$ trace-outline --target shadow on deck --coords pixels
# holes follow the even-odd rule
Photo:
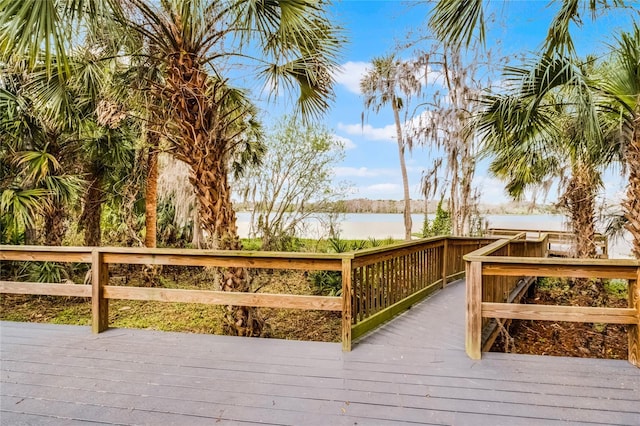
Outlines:
[[[640,425],[640,371],[626,361],[598,360],[485,353],[481,361],[469,360],[464,351],[464,282],[459,280],[358,342],[352,352],[343,353],[339,344],[172,333],[143,330],[114,329],[92,336],[87,327],[0,322],[1,376],[0,423],[5,424],[175,424],[182,425],[246,423],[311,425],[456,424],[495,425],[575,423]]]

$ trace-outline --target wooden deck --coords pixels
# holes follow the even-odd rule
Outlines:
[[[113,329],[94,336],[88,327],[0,322],[1,356],[0,423],[4,425],[27,424],[103,424],[200,425],[257,423],[304,425],[464,424],[482,425],[553,424],[557,423],[640,425],[640,370],[625,361],[578,359],[485,353],[481,361],[469,360],[464,351],[464,284],[459,282],[444,289],[358,343],[350,353],[342,353],[340,344],[271,340],[120,329]]]

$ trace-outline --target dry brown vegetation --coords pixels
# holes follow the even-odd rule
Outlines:
[[[111,300],[109,326],[116,328],[146,328],[158,330],[214,334],[223,334],[224,308],[220,306],[176,303],[146,302],[127,300]],[[63,297],[14,295],[5,294],[0,297],[0,320],[82,325],[91,325],[91,302],[87,299]],[[338,342],[340,337],[340,312],[266,309],[260,309],[261,315],[265,318],[269,329],[268,337],[297,340]],[[271,273],[264,271],[254,278],[254,285],[259,288],[258,292],[290,294],[313,294],[315,291],[306,273],[297,271],[275,272]],[[164,271],[162,282],[156,281],[155,285],[170,288],[185,288],[214,289],[213,274],[203,268],[182,268],[172,267]],[[141,285],[145,282],[139,270],[121,268],[112,272],[111,285]]]

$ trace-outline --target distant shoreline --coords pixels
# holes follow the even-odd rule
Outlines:
[[[345,213],[343,217],[335,224],[334,229],[339,229],[341,238],[350,239],[384,239],[388,238],[404,239],[404,232],[403,215],[399,213]],[[506,214],[491,214],[481,215],[491,228],[526,229],[532,231],[557,231],[568,230],[568,219],[565,215],[544,213],[538,214]],[[304,227],[298,231],[298,237],[320,239],[328,236],[327,224],[322,223],[316,219],[311,219],[306,222]],[[629,257],[631,252],[631,238],[627,235],[623,240],[610,241],[610,257],[623,258]],[[251,212],[238,212],[238,230],[241,237],[248,237]],[[421,234],[424,214],[420,213],[412,213],[413,222],[412,233]]]
[[[347,214],[402,214],[404,210],[404,202],[400,200],[382,200],[360,199],[345,200],[337,201],[330,204],[328,210],[334,213]],[[492,214],[513,214],[517,215],[538,214],[562,214],[560,210],[553,204],[537,204],[533,206],[529,203],[511,202],[512,203],[492,204],[481,203],[478,208],[481,215]],[[412,214],[425,214],[425,204],[424,200],[411,200],[411,210]],[[252,208],[251,204],[238,201],[234,201],[234,205],[238,212],[251,212]],[[428,213],[435,213],[439,202],[431,200],[426,208]],[[306,206],[310,210],[318,209],[318,213],[327,209],[327,205],[317,206],[311,203]]]

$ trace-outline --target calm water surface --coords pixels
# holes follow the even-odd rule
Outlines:
[[[404,233],[403,214],[382,214],[357,213],[341,215],[339,226],[341,238],[350,239],[365,239],[370,238],[383,239],[388,238],[403,239]],[[536,230],[568,230],[566,217],[562,215],[544,214],[537,215],[487,215],[483,216],[489,227]],[[315,219],[311,219],[306,222],[300,233],[304,238],[322,238],[328,236],[328,225]],[[610,257],[629,257],[631,248],[629,234],[622,239],[615,241],[610,241]],[[248,237],[249,231],[250,213],[242,212],[238,214],[238,226],[241,237]],[[412,214],[413,225],[412,229],[414,233],[421,233],[424,216],[423,214]]]

